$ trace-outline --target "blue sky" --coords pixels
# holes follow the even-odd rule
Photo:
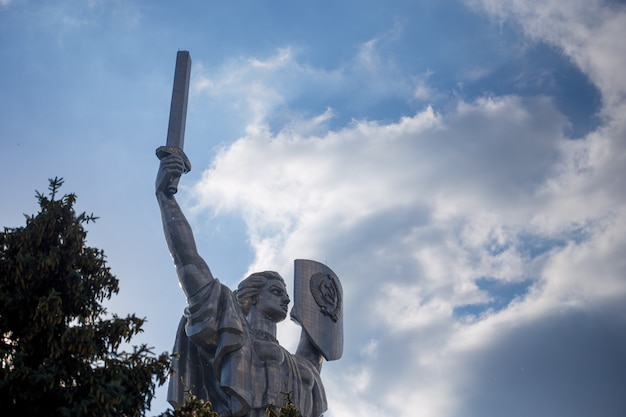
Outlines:
[[[233,288],[250,271],[272,269],[282,273],[291,289],[294,258],[308,258],[327,263],[341,278],[345,294],[345,350],[343,359],[325,364],[322,373],[329,401],[328,417],[384,416],[461,417],[626,415],[626,277],[626,42],[626,9],[623,2],[594,0],[324,1],[60,1],[0,0],[0,170],[8,188],[0,200],[0,226],[23,225],[23,214],[36,212],[35,190],[45,191],[48,177],[65,177],[65,191],[78,194],[78,208],[101,217],[89,230],[89,244],[104,249],[122,292],[110,302],[110,311],[147,316],[146,332],[139,337],[159,351],[171,350],[176,327],[185,302],[164,242],[153,187],[158,162],[153,151],[165,141],[176,50],[189,50],[193,61],[185,148],[194,168],[182,180],[178,197],[193,226],[200,251],[215,275]],[[280,342],[294,351],[299,329],[290,322],[279,327]],[[164,387],[153,404],[154,415],[166,408]]]

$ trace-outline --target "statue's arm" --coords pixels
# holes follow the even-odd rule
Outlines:
[[[316,368],[318,372],[321,372],[321,369],[323,361],[323,356],[321,352],[316,348],[304,329],[301,329],[301,335],[300,340],[296,351],[296,355],[300,356],[310,361]]]
[[[180,177],[183,169],[182,159],[175,154],[162,159],[157,176],[156,187],[156,196],[160,208],[164,232],[167,244],[174,261],[179,280],[183,290],[188,298],[192,296],[214,279],[208,265],[198,254],[194,237],[190,226],[174,196],[167,191],[167,187],[170,183],[170,178],[176,176]]]

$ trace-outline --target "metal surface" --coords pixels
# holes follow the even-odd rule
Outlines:
[[[174,78],[171,102],[166,146],[159,147],[156,152],[157,156],[161,159],[173,153],[179,154],[182,157],[184,165],[184,172],[190,172],[191,165],[189,160],[183,151],[189,88],[191,65],[191,59],[188,51],[178,51],[177,55]],[[172,195],[177,192],[179,178],[172,178],[167,188],[168,194]]]
[[[298,259],[294,263],[294,306],[291,312],[291,318],[300,324],[306,332],[314,346],[320,351],[326,360],[336,360],[342,356],[343,348],[343,290],[339,279],[335,273],[325,265],[315,261]]]
[[[183,149],[186,120],[191,64],[191,59],[188,51],[178,51],[177,55],[172,94],[168,130],[166,145]]]

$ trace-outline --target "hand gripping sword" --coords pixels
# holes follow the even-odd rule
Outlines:
[[[157,158],[162,159],[171,154],[177,154],[182,156],[184,164],[184,168],[183,172],[186,173],[190,171],[191,165],[189,160],[183,151],[186,117],[190,76],[191,62],[189,51],[178,51],[177,55],[170,111],[168,130],[166,145],[157,148],[156,152]],[[171,179],[167,189],[167,194],[172,195],[177,192],[179,177]]]

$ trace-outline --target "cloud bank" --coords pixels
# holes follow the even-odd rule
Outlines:
[[[598,2],[512,1],[508,2],[472,1],[472,6],[496,19],[515,21],[532,40],[559,47],[590,79],[602,93],[601,125],[585,137],[575,140],[566,136],[568,121],[550,97],[486,96],[467,101],[457,99],[440,109],[429,107],[392,121],[355,120],[338,127],[332,124],[337,110],[329,108],[315,115],[289,112],[289,104],[317,89],[329,96],[349,79],[372,80],[371,100],[397,91],[429,91],[426,77],[381,70],[376,39],[364,44],[353,61],[333,72],[299,64],[297,54],[287,47],[268,59],[246,58],[196,79],[196,91],[238,109],[247,126],[242,136],[222,149],[194,187],[197,210],[213,213],[236,213],[243,217],[255,258],[249,270],[274,269],[289,277],[295,257],[325,261],[342,279],[345,295],[346,350],[340,367],[328,363],[324,371],[330,403],[329,416],[479,416],[624,415],[626,404],[618,391],[626,384],[625,336],[626,314],[626,209],[624,170],[626,159],[626,76],[624,72],[626,12],[623,6]],[[285,328],[282,340],[288,344],[296,342],[295,329]],[[538,390],[536,381],[548,382],[549,390]],[[394,86],[382,93],[376,85]],[[395,83],[385,83],[383,77],[395,77]]]

